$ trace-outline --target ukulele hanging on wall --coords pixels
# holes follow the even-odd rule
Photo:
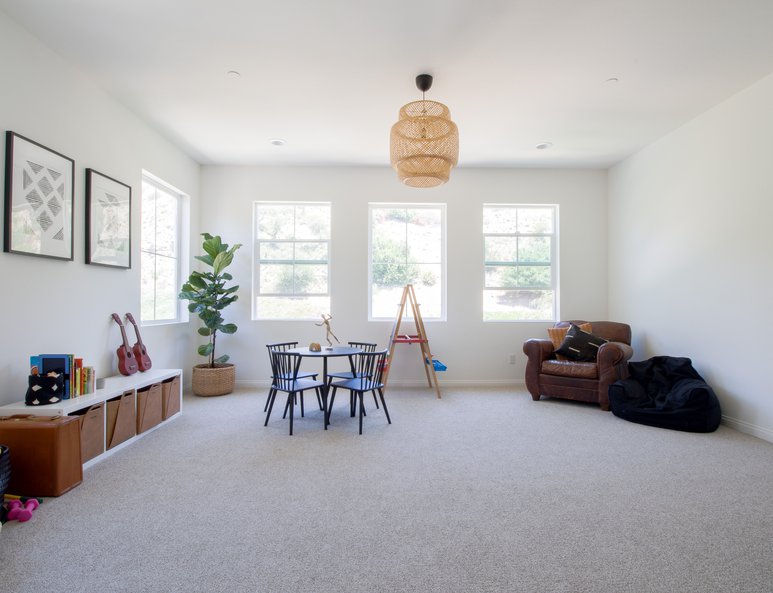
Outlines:
[[[124,326],[119,316],[115,313],[112,313],[112,318],[120,327],[123,343],[117,348],[118,362],[118,369],[121,374],[127,376],[131,375],[137,372],[138,368],[137,360],[130,346],[129,346]]]
[[[132,348],[132,350],[137,361],[138,368],[142,372],[148,371],[152,366],[152,362],[148,354],[147,349],[143,343],[141,338],[139,329],[137,324],[131,313],[126,313],[126,317],[133,326],[136,335],[137,341]]]

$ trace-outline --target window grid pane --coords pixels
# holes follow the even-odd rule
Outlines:
[[[143,178],[143,188],[141,222],[141,318],[142,322],[177,321],[180,317],[180,306],[177,298],[180,276],[180,266],[179,249],[182,196],[160,185],[148,178]]]
[[[483,315],[484,321],[556,320],[555,223],[558,206],[483,205],[484,261]]]
[[[302,203],[298,202],[276,203],[255,202],[254,207],[255,229],[255,284],[253,288],[253,319],[302,319],[315,318],[330,309],[329,282],[330,217],[331,208],[329,203]]]
[[[444,275],[445,265],[444,259],[445,205],[388,205],[370,204],[370,319],[393,318],[405,284],[413,284],[419,301],[424,319],[442,319],[445,315],[444,307],[445,281]]]

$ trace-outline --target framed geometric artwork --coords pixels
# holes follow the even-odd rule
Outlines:
[[[131,268],[131,187],[87,167],[86,172],[86,263],[126,269]]]
[[[42,145],[8,130],[6,136],[5,206],[4,251],[14,253],[68,260],[73,260],[73,216],[74,164],[73,160]]]

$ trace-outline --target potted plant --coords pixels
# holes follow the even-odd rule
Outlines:
[[[199,334],[208,338],[208,342],[198,347],[198,354],[207,357],[207,363],[194,365],[192,376],[192,390],[194,394],[202,396],[224,395],[233,391],[235,378],[235,368],[233,364],[228,363],[229,355],[216,356],[216,349],[218,333],[233,334],[238,330],[234,323],[225,323],[221,313],[226,307],[238,299],[237,293],[239,286],[226,287],[226,283],[234,278],[224,270],[233,262],[234,253],[242,244],[236,244],[232,247],[222,242],[221,237],[202,232],[204,254],[194,257],[210,267],[210,271],[201,272],[197,271],[192,272],[179,293],[178,298],[189,301],[188,310],[198,315],[204,326],[198,329]]]

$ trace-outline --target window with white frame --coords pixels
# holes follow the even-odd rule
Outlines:
[[[484,262],[483,321],[555,321],[557,314],[557,221],[558,207],[554,205],[528,205],[484,204],[483,210]]]
[[[330,312],[330,267],[331,204],[326,202],[254,202],[254,244],[253,319],[318,319],[321,314]]]
[[[446,209],[444,204],[390,204],[370,203],[369,208],[369,255],[370,319],[394,318],[405,284],[413,284],[423,319],[445,320],[445,295]]]
[[[166,323],[182,321],[186,319],[183,307],[177,297],[183,275],[187,270],[187,266],[183,269],[187,244],[189,237],[187,225],[188,210],[188,200],[187,196],[151,175],[143,172],[141,215],[141,319],[143,324]]]

